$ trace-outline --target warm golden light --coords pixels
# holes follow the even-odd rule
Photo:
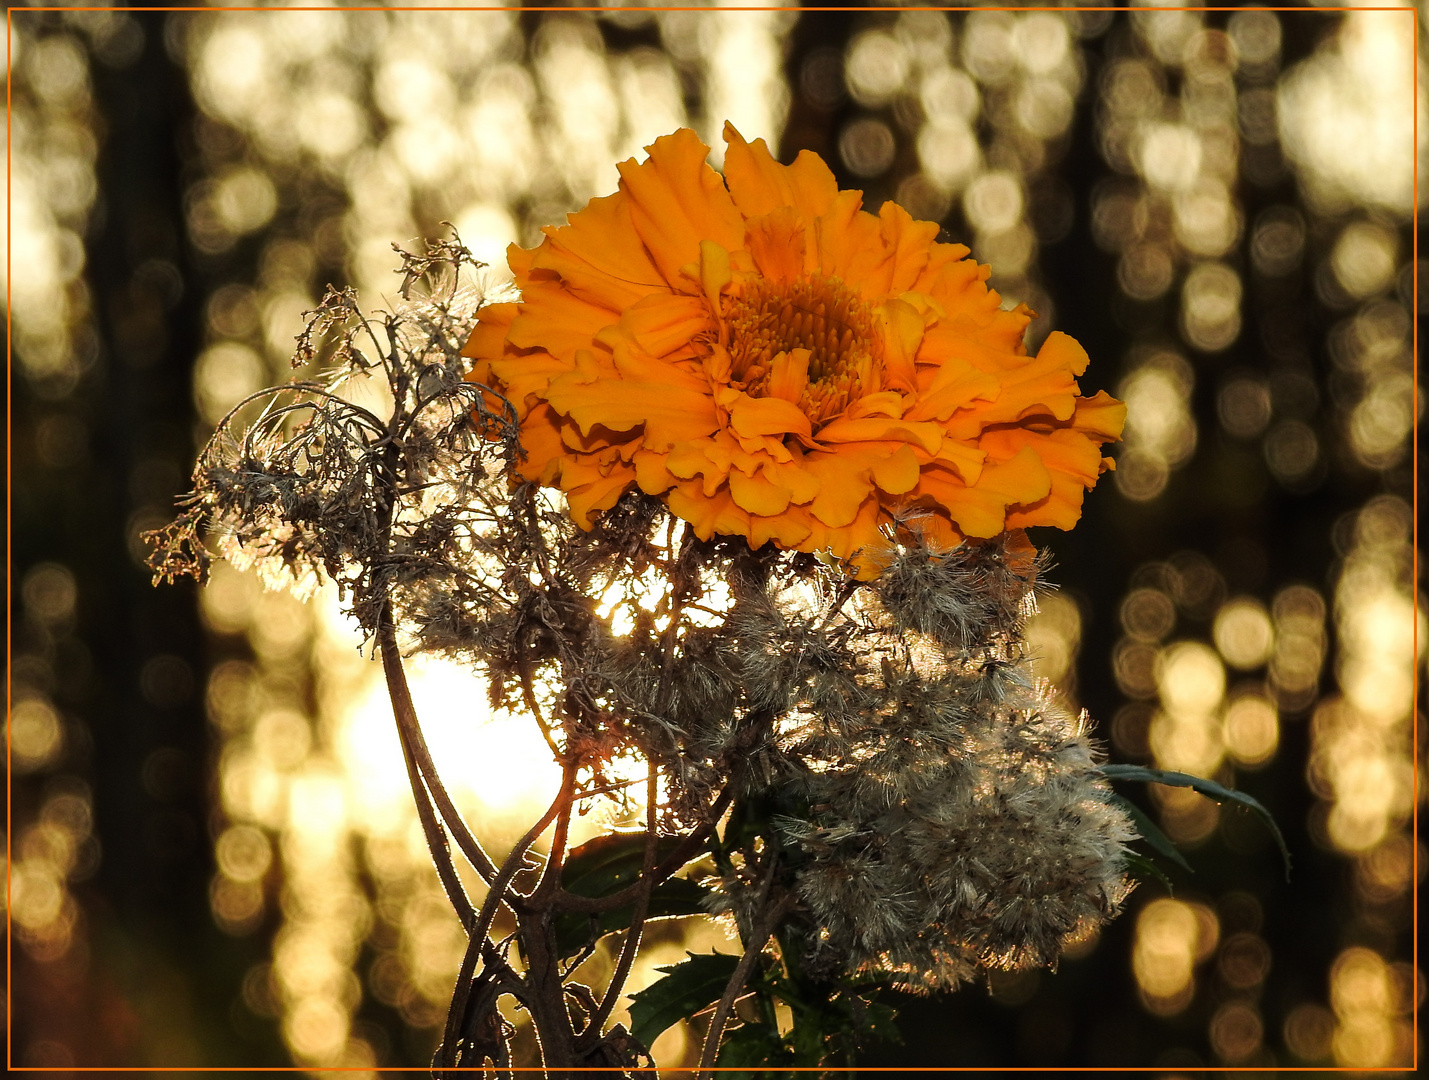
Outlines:
[[[1194,967],[1214,951],[1218,932],[1218,921],[1208,907],[1168,898],[1158,898],[1143,908],[1137,920],[1135,945],[1133,951],[1133,970],[1147,1007],[1157,1015],[1175,1015],[1188,1005],[1195,990]]]
[[[1252,768],[1265,763],[1274,755],[1279,743],[1280,729],[1278,713],[1273,703],[1258,693],[1246,693],[1235,696],[1226,709],[1223,724],[1223,737],[1226,750],[1238,765]]]
[[[1274,630],[1270,617],[1263,604],[1251,597],[1240,597],[1222,606],[1215,619],[1213,637],[1217,648],[1228,664],[1241,670],[1252,670],[1263,665],[1271,655],[1274,643]]]

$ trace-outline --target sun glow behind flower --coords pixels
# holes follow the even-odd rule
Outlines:
[[[860,15],[847,44],[804,49],[787,146],[809,136],[807,106],[850,108],[822,145],[871,191],[880,187],[919,219],[965,218],[974,250],[1007,300],[1026,300],[1052,323],[1041,259],[1089,209],[1094,235],[1118,264],[1107,299],[1142,315],[1163,303],[1171,312],[1154,347],[1128,358],[1122,374],[1153,407],[1121,456],[1118,488],[1153,515],[1170,506],[1224,440],[1251,458],[1238,474],[1296,497],[1342,454],[1376,484],[1407,460],[1414,416],[1405,212],[1407,114],[1367,87],[1409,85],[1407,12],[1357,12],[1282,79],[1297,17],[1318,33],[1320,14],[1142,12],[1099,82],[1084,53],[1113,17],[1094,12],[909,12]],[[775,143],[789,102],[780,51],[791,13],[610,12],[528,43],[515,13],[490,10],[453,35],[453,13],[229,12],[173,22],[168,47],[184,52],[199,101],[187,241],[227,281],[204,300],[204,353],[194,377],[200,416],[214,421],[242,394],[285,376],[292,336],[324,273],[350,279],[372,297],[392,288],[390,241],[439,233],[438,220],[454,220],[477,252],[490,257],[616,182],[615,162],[686,122],[717,145],[720,119]],[[383,742],[375,726],[339,738],[338,712],[357,723],[351,702],[313,707],[304,690],[316,627],[279,598],[220,576],[203,603],[224,659],[206,685],[224,809],[210,898],[217,923],[233,935],[261,933],[265,910],[283,925],[282,981],[262,965],[243,983],[246,1008],[260,1016],[303,1017],[284,1028],[301,1063],[390,1061],[378,1031],[351,1023],[354,983],[421,1029],[435,1023],[451,974],[426,958],[459,949],[406,808],[400,830],[336,787],[331,761],[373,764]],[[1193,639],[1220,656],[1225,692],[1219,708],[1198,714],[1198,745],[1224,747],[1223,768],[1266,769],[1299,723],[1311,727],[1314,836],[1346,864],[1356,926],[1387,926],[1412,881],[1399,692],[1412,675],[1408,528],[1385,540],[1383,521],[1409,521],[1403,504],[1365,506],[1335,530],[1344,582],[1257,587],[1232,580],[1198,598],[1189,566],[1161,551],[1129,583],[1114,671],[1129,703],[1111,727],[1121,753],[1144,753],[1169,650]],[[79,391],[99,313],[79,301],[102,132],[92,122],[90,58],[118,70],[159,26],[118,12],[67,12],[34,37],[15,19],[14,241],[15,377],[37,392],[33,453],[44,483],[82,467],[96,425]],[[15,782],[53,784],[30,823],[16,817],[18,953],[49,958],[85,942],[77,882],[95,861],[87,788],[70,773],[75,720],[34,655],[16,655]],[[1390,957],[1353,949],[1326,982],[1334,997],[1294,1007],[1283,1024],[1267,1005],[1260,1033],[1303,1061],[1365,1066],[1400,1060],[1408,979]],[[1334,394],[1322,399],[1257,315],[1258,298],[1304,277],[1337,322],[1329,335]],[[1092,96],[1087,131],[1110,166],[1085,205],[1062,185],[1063,132]],[[355,839],[361,859],[312,864],[323,873],[283,875],[307,816],[334,824],[333,850]],[[1166,347],[1185,355],[1197,400],[1214,393],[1220,421],[1161,392],[1185,382],[1149,360]],[[375,674],[346,641],[317,662],[333,672],[331,704]],[[1204,801],[1164,805],[1168,832],[1193,837],[1226,818]],[[363,969],[342,920],[361,931],[367,920],[401,940]],[[1051,607],[1042,627],[1049,676],[1077,637]],[[611,45],[612,26],[653,30],[659,48]],[[1315,190],[1309,203],[1283,195],[1282,145],[1296,176]],[[1198,352],[1232,337],[1224,373],[1211,372]],[[1275,364],[1242,366],[1234,350],[1265,345]],[[135,515],[142,528],[167,513],[166,492]],[[37,571],[67,573],[64,556],[48,555]],[[42,602],[25,616],[58,634]],[[1123,357],[1096,357],[1109,379]],[[1241,1015],[1216,1030],[1250,1032]],[[16,454],[31,451],[21,422]],[[144,685],[165,686],[161,664]],[[559,131],[540,119],[570,114]]]

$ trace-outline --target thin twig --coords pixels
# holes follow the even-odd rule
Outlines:
[[[399,727],[399,738],[416,807],[426,841],[441,883],[464,929],[471,927],[475,920],[475,911],[460,882],[449,848],[446,835],[437,819],[407,738]]]
[[[656,805],[658,790],[658,767],[652,759],[648,766],[647,790],[646,839],[642,870],[637,882],[643,886],[636,898],[630,925],[625,936],[617,963],[598,1008],[577,1041],[577,1051],[591,1049],[601,1036],[601,1031],[624,987],[639,946],[655,883],[654,873],[658,841],[656,830]]]
[[[497,873],[497,868],[468,828],[441,782],[429,749],[422,734],[414,708],[396,640],[389,601],[380,619],[378,636],[388,687],[399,729],[414,758],[445,825],[468,861],[485,882],[491,884]]]
[[[729,784],[708,811],[708,820],[687,834],[670,854],[658,864],[652,872],[653,883],[658,885],[690,861],[718,823],[734,796],[734,784]],[[547,901],[558,910],[589,914],[597,914],[616,909],[634,901],[642,887],[642,882],[638,880],[618,892],[602,897],[587,897],[561,890]]]
[[[570,804],[569,790],[574,778],[574,768],[566,767],[558,795],[546,812],[523,836],[511,850],[490,886],[480,912],[468,930],[469,939],[449,1010],[442,1045],[443,1064],[453,1065],[459,1033],[466,1027],[466,1012],[478,955],[485,956],[485,950],[491,947],[488,936],[498,908],[503,903],[516,907],[507,892],[512,880],[523,865],[526,852],[559,812]]]
[[[793,894],[785,894],[780,901],[767,910],[754,925],[744,953],[729,980],[714,1013],[705,1037],[698,1071],[695,1080],[706,1080],[716,1060],[722,1035],[740,992],[743,988],[755,963],[778,923],[793,902]],[[769,854],[769,866],[760,888],[759,901],[761,905],[766,897],[777,865],[777,853],[772,850]]]

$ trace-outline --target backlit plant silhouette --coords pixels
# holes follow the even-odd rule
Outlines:
[[[398,310],[368,316],[350,291],[331,291],[309,321],[294,358],[331,374],[257,394],[230,413],[201,456],[182,516],[156,537],[155,573],[203,575],[211,544],[225,557],[292,581],[332,580],[381,658],[420,819],[440,878],[469,938],[434,1069],[512,1067],[511,1028],[496,1006],[509,996],[531,1017],[545,1068],[647,1066],[653,1038],[679,1019],[708,1014],[700,1065],[754,1068],[851,1063],[860,1046],[891,1031],[880,988],[949,989],[984,971],[1045,965],[1120,909],[1137,827],[1108,788],[1085,729],[1032,674],[1023,635],[1045,564],[1021,526],[1074,523],[1125,411],[1107,396],[1077,397],[1085,352],[1061,334],[1030,358],[1021,344],[1030,311],[1002,311],[982,269],[895,206],[869,216],[812,154],[786,168],[729,129],[728,189],[688,131],[657,141],[647,162],[622,164],[621,192],[584,209],[533,251],[511,250],[520,295],[485,297],[469,283],[478,267],[456,240],[404,254]],[[404,657],[434,653],[468,662],[492,703],[538,726],[563,776],[552,804],[498,864],[449,798],[407,691]],[[610,1022],[651,919],[717,917],[739,940],[732,954],[693,955],[633,999],[631,1031]],[[570,846],[571,816],[600,799],[643,807],[644,828]],[[345,379],[383,379],[392,403],[384,415],[342,397]],[[606,985],[588,986],[577,969],[606,934],[619,944]],[[485,890],[469,896],[455,866],[468,861]],[[504,908],[515,932],[493,929]]]

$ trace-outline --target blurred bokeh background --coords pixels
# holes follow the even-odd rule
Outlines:
[[[1092,354],[1083,392],[1106,388],[1130,404],[1127,435],[1077,530],[1033,537],[1055,553],[1057,584],[1030,629],[1044,673],[1093,718],[1112,759],[1197,772],[1250,792],[1275,813],[1295,855],[1290,881],[1259,824],[1178,789],[1133,793],[1184,847],[1195,872],[1138,888],[1124,917],[1060,965],[904,1004],[904,1044],[870,1047],[867,1064],[1000,1066],[1397,1065],[1412,1058],[1411,1010],[1425,991],[1411,957],[1415,594],[1411,433],[1420,410],[1413,378],[1414,12],[1399,11],[847,11],[10,12],[11,605],[11,1049],[17,1066],[415,1066],[428,1062],[460,956],[461,935],[428,862],[375,667],[327,593],[305,604],[220,564],[210,588],[150,587],[138,533],[163,523],[211,426],[244,394],[287,377],[294,335],[328,283],[356,285],[370,308],[395,294],[393,243],[442,235],[445,219],[496,272],[505,248],[616,185],[615,162],[684,124],[716,146],[725,119],[791,157],[813,149],[873,208],[891,198],[973,248],[1008,305],[1025,300],[1039,313],[1030,344],[1061,328]],[[486,715],[481,690],[461,671],[429,663],[417,671],[418,706],[459,800],[498,839],[522,831],[555,783],[532,731]],[[720,932],[664,924],[629,989]],[[688,1060],[688,1037],[677,1028],[657,1047],[665,1064]]]

